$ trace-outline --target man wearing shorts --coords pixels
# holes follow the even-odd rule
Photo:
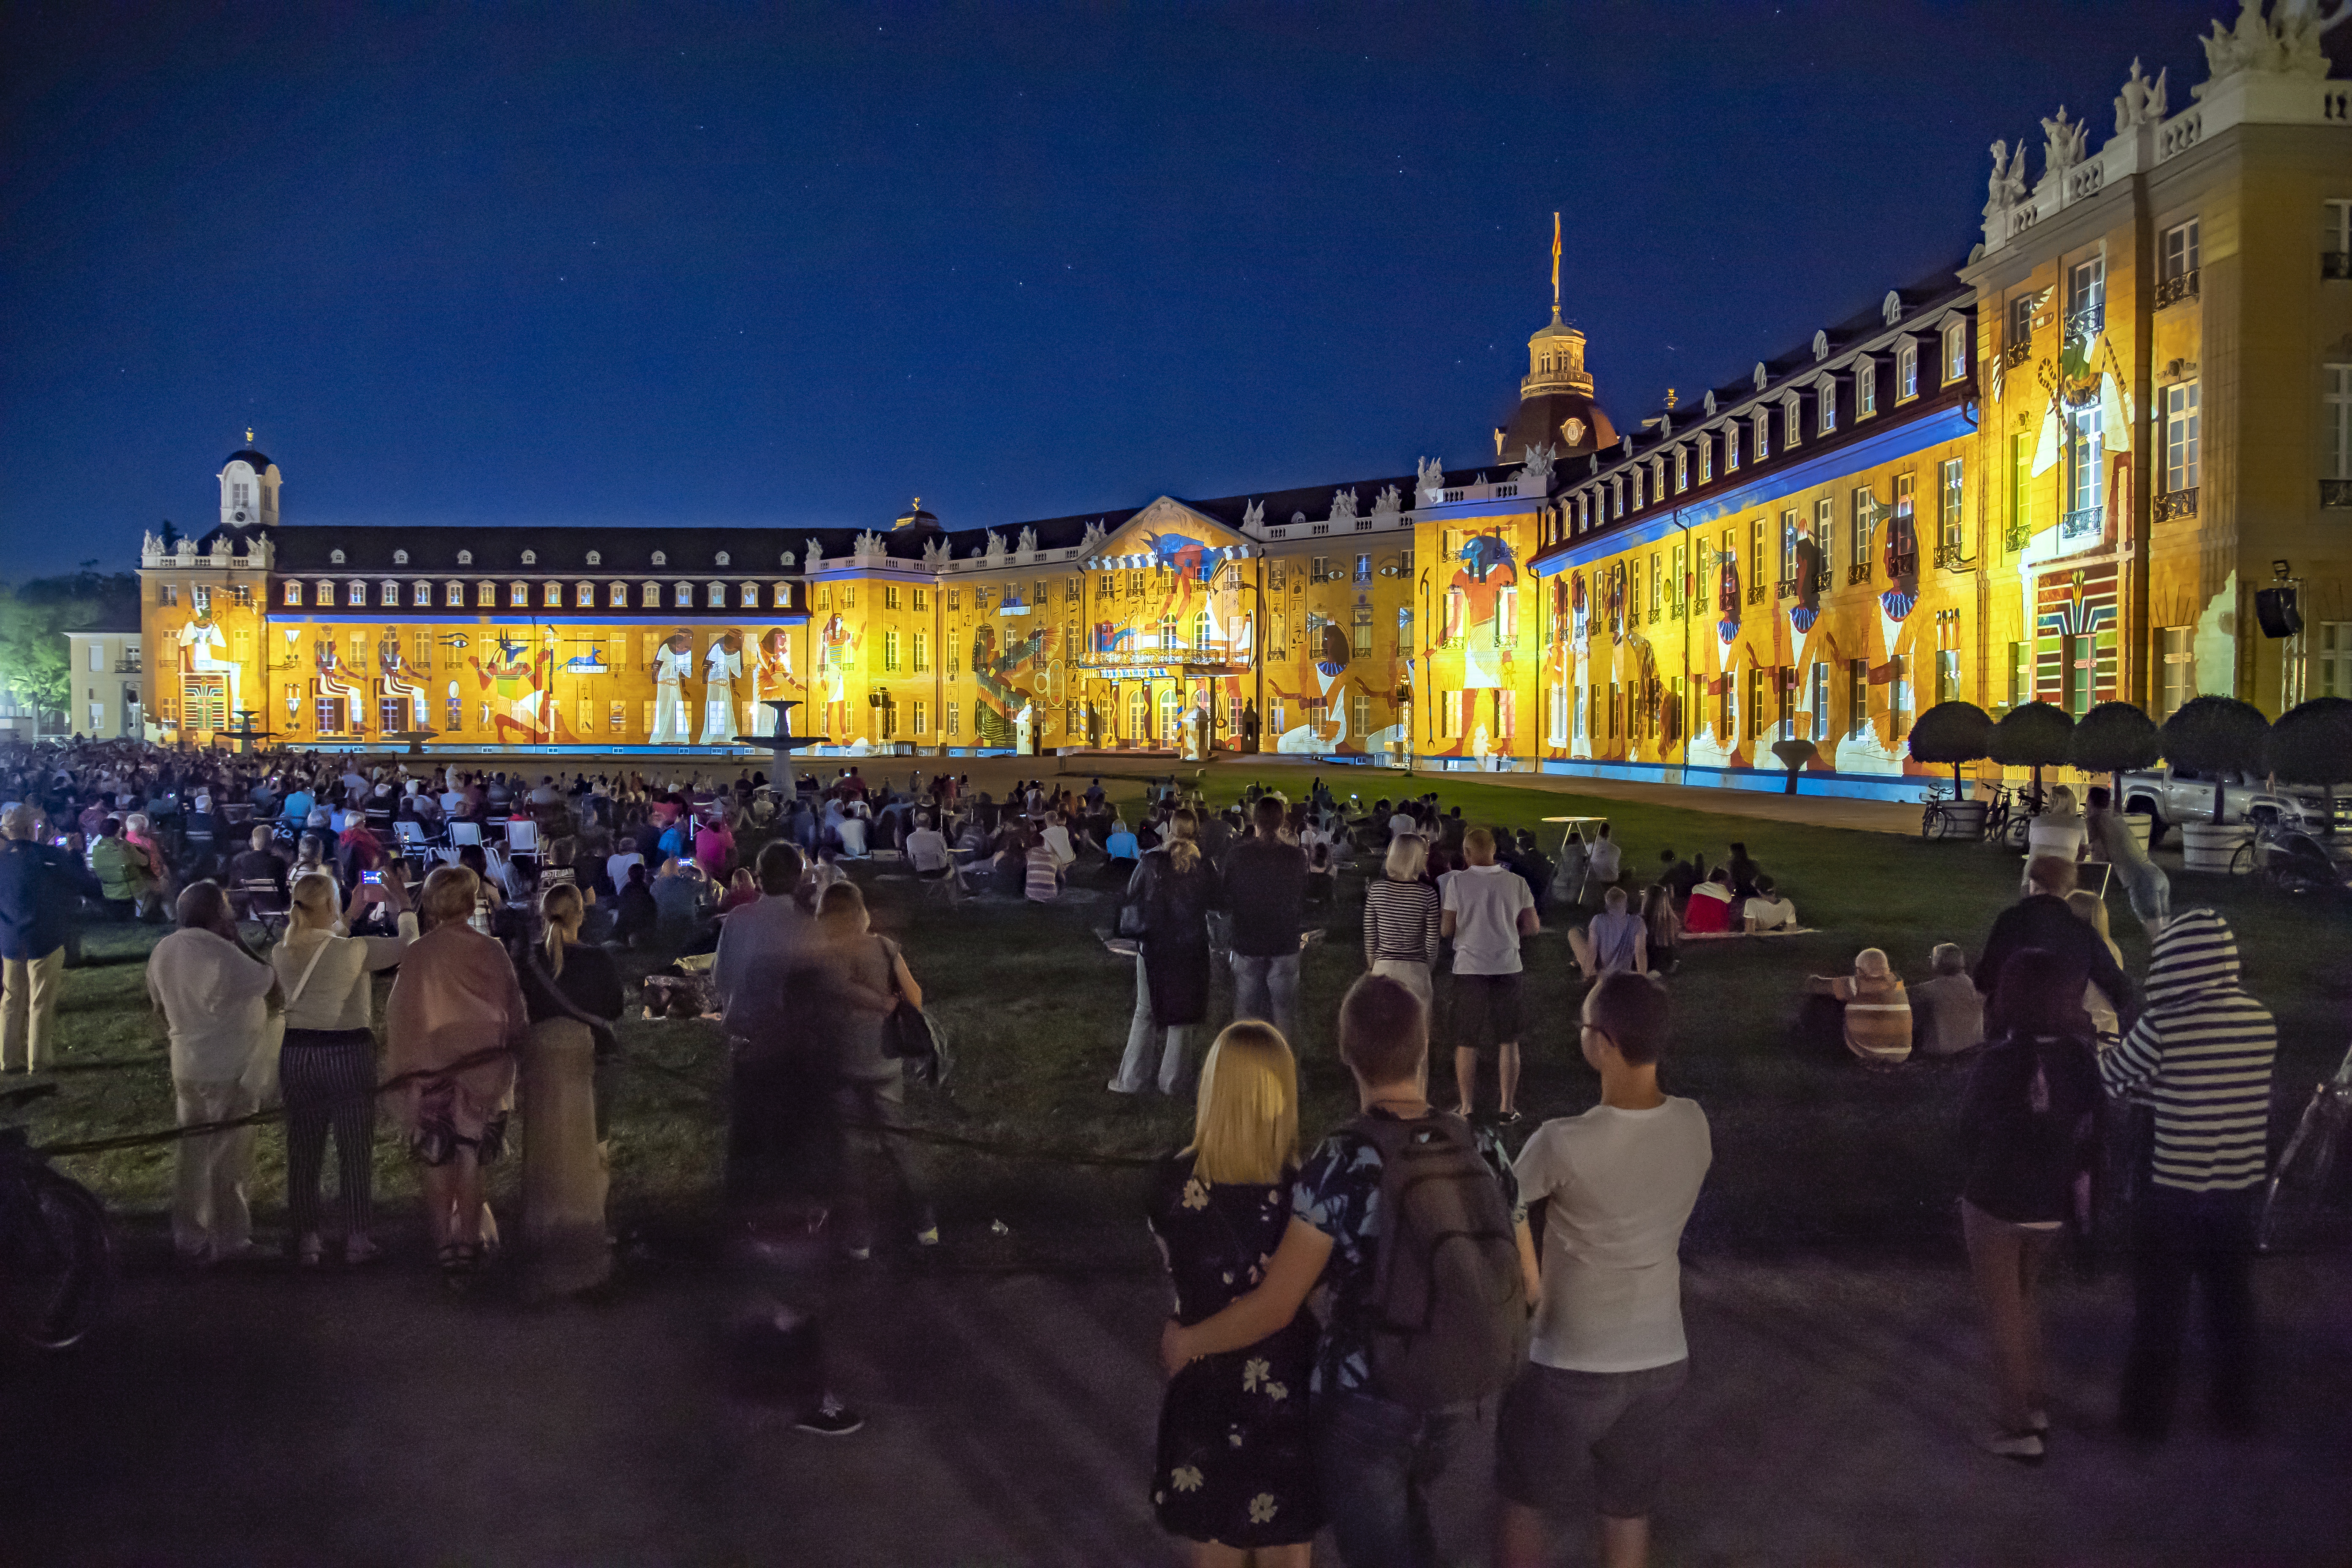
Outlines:
[[[1472,1115],[1478,1064],[1483,1056],[1497,1058],[1500,1121],[1507,1125],[1520,1120],[1515,1103],[1519,1068],[1520,939],[1540,929],[1526,879],[1496,862],[1495,840],[1490,831],[1482,827],[1468,830],[1462,844],[1467,865],[1444,879],[1441,934],[1454,942],[1453,1026],[1459,1115]]]
[[[1544,1203],[1539,1295],[1527,1369],[1503,1399],[1497,1420],[1498,1568],[1532,1568],[1552,1559],[1558,1521],[1597,1501],[1603,1568],[1640,1568],[1647,1560],[1648,1524],[1661,1485],[1688,1357],[1679,1305],[1678,1242],[1712,1158],[1707,1121],[1696,1101],[1659,1092],[1655,1066],[1669,1032],[1668,993],[1655,977],[1621,971],[1604,974],[1583,1003],[1581,1054],[1601,1074],[1601,1102],[1580,1117],[1549,1120],[1531,1136],[1514,1165],[1523,1203]]]

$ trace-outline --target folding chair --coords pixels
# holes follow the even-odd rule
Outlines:
[[[427,866],[438,863],[453,863],[457,858],[454,850],[436,847],[432,844],[421,823],[408,819],[400,819],[394,825],[397,844],[404,857]]]
[[[246,907],[245,918],[262,925],[267,935],[274,942],[290,917],[290,910],[287,897],[279,892],[275,881],[267,878],[240,881],[236,890],[236,897],[242,900]]]

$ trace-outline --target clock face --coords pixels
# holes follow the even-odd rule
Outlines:
[[[1570,447],[1580,444],[1584,437],[1586,426],[1582,420],[1571,417],[1564,422],[1561,427],[1563,434]]]
[[[247,515],[244,510],[239,510],[235,513],[235,521],[241,522],[246,521]]]

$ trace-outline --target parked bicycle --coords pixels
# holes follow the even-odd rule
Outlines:
[[[76,1344],[102,1319],[112,1292],[115,1270],[113,1245],[103,1205],[86,1187],[53,1169],[31,1149],[22,1126],[0,1127],[0,1331],[35,1349],[56,1351]],[[42,1084],[0,1093],[0,1110],[15,1110],[58,1091],[55,1084]]]
[[[1921,835],[1926,839],[1976,837],[1979,830],[1970,814],[1956,810],[1957,802],[1941,784],[1932,783],[1919,797],[1923,806]]]
[[[2294,1134],[2279,1158],[2267,1188],[2257,1233],[2257,1248],[2265,1252],[2291,1248],[2308,1234],[2326,1197],[2346,1127],[2352,1120],[2352,1051],[2348,1053],[2333,1078],[2316,1086]]]
[[[2233,851],[2231,871],[2239,876],[2250,875],[2281,892],[2304,893],[2343,889],[2352,886],[2352,850],[2341,843],[2325,840],[2275,816],[2266,816],[2252,823],[2252,834]]]

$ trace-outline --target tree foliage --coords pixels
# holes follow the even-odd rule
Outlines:
[[[2037,782],[2040,768],[2063,764],[2069,760],[2074,725],[2071,717],[2053,704],[2039,701],[2017,706],[1991,727],[1987,738],[1987,755],[2005,766],[2025,766],[2036,770]]]
[[[2167,720],[2160,731],[2161,754],[2174,765],[2203,773],[2231,769],[2257,772],[2262,771],[2263,745],[2269,724],[2258,708],[2231,697],[2207,695],[2190,700]]]
[[[2266,734],[2264,752],[2267,770],[2284,782],[2329,787],[2352,782],[2352,699],[2324,697],[2308,700],[2281,717]]]
[[[113,620],[136,621],[140,595],[135,574],[101,574],[88,568],[71,575],[32,580],[12,586],[0,585],[0,682],[45,712],[62,712],[70,695],[72,679],[65,633]]]
[[[1993,721],[1984,710],[1972,703],[1956,700],[1939,703],[1925,710],[1912,728],[1908,740],[1909,753],[1916,761],[1933,765],[1958,765],[1986,758],[1988,754],[1988,739]]]
[[[2152,767],[2161,755],[2158,728],[2140,708],[2131,702],[2109,701],[2094,706],[2076,724],[2072,733],[2071,764],[2086,773],[2116,773]]]

